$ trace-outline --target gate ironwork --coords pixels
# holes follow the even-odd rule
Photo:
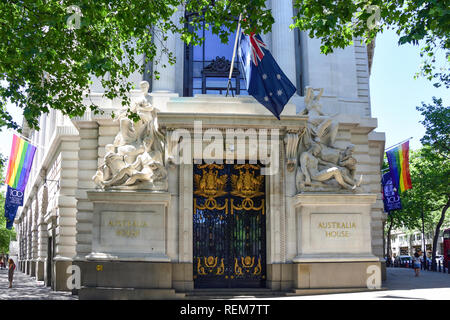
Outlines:
[[[258,288],[265,287],[266,273],[266,243],[265,220],[265,177],[260,174],[261,166],[257,164],[198,164],[194,166],[193,233],[193,271],[195,288]]]

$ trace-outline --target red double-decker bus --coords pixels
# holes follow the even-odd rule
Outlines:
[[[444,267],[445,265],[448,269],[450,266],[450,228],[443,231],[443,249]]]

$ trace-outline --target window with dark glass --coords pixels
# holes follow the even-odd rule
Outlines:
[[[198,31],[199,35],[205,39],[201,46],[185,45],[184,82],[183,96],[193,96],[197,94],[217,94],[226,95],[228,80],[236,34],[232,33],[227,44],[222,43],[218,35],[213,34],[211,30],[207,30],[204,26]],[[231,83],[234,95],[247,95],[245,83],[240,67],[238,52],[236,54]]]

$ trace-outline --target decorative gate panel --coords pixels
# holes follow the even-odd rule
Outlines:
[[[194,216],[193,220],[194,284],[195,288],[244,288],[265,287],[266,271],[265,197],[265,179],[260,173],[261,166],[250,164],[221,164],[203,164],[194,166]]]

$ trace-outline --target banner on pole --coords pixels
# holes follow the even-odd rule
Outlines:
[[[396,189],[392,180],[392,177],[390,172],[388,172],[383,174],[382,179],[382,188],[384,207],[385,212],[390,212],[396,210],[402,210],[401,199]]]
[[[14,189],[9,186],[7,186],[7,190],[5,202],[6,202],[11,205],[23,206],[24,194],[24,192]]]

